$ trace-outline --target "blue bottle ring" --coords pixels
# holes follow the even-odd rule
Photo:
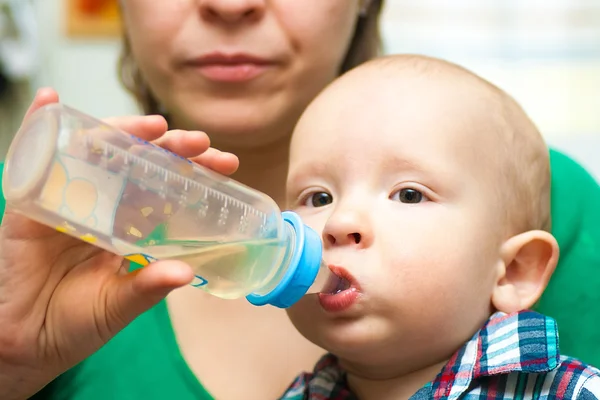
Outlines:
[[[294,253],[291,258],[288,269],[278,285],[270,292],[264,295],[251,294],[246,297],[249,302],[254,305],[260,306],[269,304],[281,308],[287,308],[294,304],[304,296],[315,280],[319,271],[322,257],[322,243],[318,234],[309,227],[303,224],[299,216],[293,212],[287,211],[282,213],[284,222],[290,224],[294,230],[296,235]]]

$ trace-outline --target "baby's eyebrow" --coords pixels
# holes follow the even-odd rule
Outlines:
[[[427,186],[433,191],[446,193],[453,190],[448,187],[459,184],[453,176],[455,175],[452,171],[453,169],[440,160],[432,160],[431,157],[423,156],[419,156],[405,157],[401,155],[395,154],[381,160],[382,170],[392,174],[408,174]]]
[[[383,159],[382,162],[384,168],[405,171],[414,171],[428,173],[433,173],[432,168],[424,163],[420,160],[403,157],[396,154],[391,154],[390,156]]]
[[[302,162],[297,165],[290,168],[288,175],[288,182],[303,177],[330,175],[333,173],[331,166],[323,162]]]

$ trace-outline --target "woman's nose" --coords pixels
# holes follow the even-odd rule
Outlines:
[[[211,22],[219,21],[227,23],[236,23],[258,19],[264,14],[265,6],[265,0],[199,0],[200,8],[200,12],[203,18]]]

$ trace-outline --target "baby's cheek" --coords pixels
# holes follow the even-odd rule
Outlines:
[[[426,251],[418,252],[397,252],[395,256],[383,259],[380,271],[374,273],[365,288],[368,293],[373,293],[384,300],[385,308],[395,309],[401,318],[408,318],[421,320],[430,316],[435,319],[450,315],[469,305],[466,300],[471,296],[464,297],[465,283],[466,278],[460,266],[460,261],[452,257],[450,253],[439,247],[436,249],[430,248]]]

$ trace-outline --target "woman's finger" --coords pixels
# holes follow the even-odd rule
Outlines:
[[[133,116],[113,117],[104,119],[104,122],[109,125],[131,134],[145,140],[150,141],[157,139],[164,135],[168,128],[168,124],[164,117],[157,115],[150,115],[148,116]]]
[[[203,154],[189,158],[193,161],[217,172],[226,175],[232,174],[239,168],[239,161],[238,157],[231,153],[223,152],[213,148],[208,148]]]
[[[40,88],[37,92],[32,102],[27,111],[24,118],[28,118],[29,116],[40,108],[44,106],[50,104],[59,102],[59,97],[57,93],[54,89],[50,88]]]
[[[161,137],[154,141],[154,143],[174,153],[187,158],[194,157],[205,152],[210,147],[210,141],[206,133],[199,131],[193,131],[173,130],[167,132]]]

